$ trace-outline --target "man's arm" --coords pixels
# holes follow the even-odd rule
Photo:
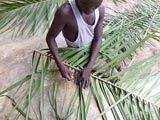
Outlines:
[[[55,40],[57,36],[62,30],[64,27],[66,23],[65,19],[62,18],[66,18],[67,7],[63,6],[62,6],[56,11],[54,19],[47,35],[46,40],[50,50],[51,50],[51,52],[59,69],[61,73],[61,74],[63,77],[68,79],[69,80],[73,79],[73,75],[68,69],[62,62],[59,55],[58,50],[57,44]]]
[[[98,54],[102,41],[102,36],[103,26],[104,12],[105,14],[104,10],[104,6],[101,5],[99,8],[100,13],[100,17],[97,24],[94,32],[94,36],[91,48],[89,61],[85,68],[83,69],[81,79],[83,83],[83,87],[85,88],[89,86],[90,82],[90,75],[93,68],[93,66],[96,60],[96,58]]]

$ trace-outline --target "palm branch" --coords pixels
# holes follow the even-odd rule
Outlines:
[[[113,115],[115,119],[143,119],[159,119],[159,96],[159,92],[152,92],[153,88],[158,88],[159,84],[158,76],[160,75],[158,67],[156,66],[159,62],[159,58],[160,54],[158,53],[151,57],[137,63],[133,63],[131,62],[129,66],[123,69],[121,72],[112,74],[111,73],[111,77],[103,78],[104,71],[108,71],[106,69],[110,65],[109,69],[114,69],[115,65],[125,59],[131,54],[146,41],[150,38],[154,37],[155,33],[149,34],[146,37],[136,44],[135,44],[124,52],[117,52],[121,49],[118,47],[107,53],[103,54],[102,51],[107,51],[109,46],[115,46],[118,41],[111,43],[113,44],[108,43],[108,46],[105,44],[111,40],[112,36],[103,41],[101,49],[98,58],[101,60],[95,64],[95,68],[99,64],[108,59],[110,55],[113,60],[108,63],[98,70],[94,72],[91,76],[91,88],[88,94],[87,101],[85,101],[84,91],[81,86],[82,85],[77,86],[77,90],[76,90],[67,112],[63,117],[58,111],[57,104],[57,82],[54,83],[54,94],[49,93],[50,103],[53,109],[56,119],[70,119],[74,114],[78,117],[75,119],[87,119],[87,115],[92,96],[94,95],[95,99],[97,102],[97,106],[100,110],[100,114],[95,117],[94,119],[101,117],[104,119],[108,119],[106,113],[111,109]],[[9,88],[1,92],[2,94],[15,88],[23,84],[27,81],[29,81],[30,86],[24,93],[29,97],[20,109],[21,103],[17,102],[16,105],[14,102],[14,109],[19,111],[19,113],[16,117],[17,120],[21,114],[27,119],[35,119],[30,116],[33,111],[32,106],[31,100],[38,90],[41,91],[40,104],[40,118],[44,120],[44,85],[45,75],[51,71],[49,68],[50,60],[53,57],[48,49],[46,49],[39,51],[35,51],[33,57],[33,70],[32,75],[27,76],[26,78],[20,81]],[[59,52],[64,62],[70,69],[76,73],[85,65],[88,59],[89,51],[89,45],[82,48],[59,48]],[[120,75],[122,76],[121,81],[117,82],[116,85],[110,82],[113,78]],[[78,113],[74,113],[74,106],[79,97],[80,104],[76,111]],[[40,73],[40,80],[36,81],[34,78],[36,73]],[[149,76],[141,77],[141,76],[148,73],[146,72],[150,72]],[[105,104],[109,104],[110,108],[104,108]],[[145,90],[144,86],[148,84],[150,85],[146,88],[149,90]],[[148,68],[153,68],[151,67],[155,66],[151,71],[147,71]],[[130,27],[134,26],[133,22],[128,22],[131,24]],[[118,29],[111,33],[114,35],[118,30]],[[27,107],[27,112],[25,113],[20,111],[24,111]],[[125,32],[122,27],[121,34]],[[102,99],[102,95],[105,99],[105,103]],[[134,21],[135,23],[139,21],[138,19]],[[150,83],[151,78],[153,83],[151,84]],[[8,113],[7,118],[10,117]],[[124,24],[124,30],[126,27]],[[70,57],[74,55],[76,57]],[[132,42],[132,39],[129,41]],[[84,57],[84,53],[86,54]],[[126,37],[122,38],[125,39]],[[48,56],[45,58],[43,57]]]
[[[115,119],[120,119],[121,116],[124,119],[135,119],[133,118],[142,119],[159,119],[159,102],[160,104],[159,97],[159,91],[153,91],[153,87],[154,88],[158,89],[160,81],[159,80],[160,72],[156,65],[159,63],[159,58],[160,54],[159,53],[138,63],[134,64],[132,63],[126,68],[119,73],[117,73],[106,79],[111,79],[119,74],[123,74],[123,78],[116,85],[100,77],[98,77],[92,74],[91,77],[91,87],[87,96],[87,101],[84,100],[84,94],[85,90],[79,85],[76,90],[67,112],[65,116],[60,116],[57,106],[57,98],[58,94],[57,90],[57,82],[54,82],[53,90],[55,94],[49,93],[50,102],[56,117],[56,119],[69,119],[75,111],[74,105],[77,100],[79,95],[80,104],[77,110],[77,119],[87,119],[87,115],[89,107],[91,100],[91,96],[95,95],[94,96],[98,106],[101,114],[97,115],[94,119],[98,118],[102,116],[105,120],[108,117],[104,114],[111,109]],[[32,110],[31,104],[31,100],[34,95],[37,94],[38,88],[41,93],[40,101],[41,119],[43,119],[45,115],[44,114],[44,105],[46,101],[44,103],[44,82],[46,73],[49,73],[49,62],[52,57],[48,54],[46,50],[41,51],[37,51],[34,53],[33,66],[33,73],[22,80],[16,83],[9,88],[1,92],[0,94],[4,94],[4,93],[24,84],[24,83],[29,80],[30,87],[24,92],[24,95],[28,96],[28,100],[24,103],[18,102],[13,102],[14,109],[19,111],[26,119],[36,119],[30,115]],[[77,73],[80,69],[67,63],[63,63],[66,65],[73,71]],[[150,72],[148,76],[141,78],[142,74],[146,74],[146,69],[153,67],[156,66]],[[39,72],[41,77],[38,81],[34,80],[34,74]],[[27,106],[29,112],[25,113],[20,112],[24,110]],[[105,103],[110,105],[110,108],[104,108]],[[102,96],[105,97],[105,102],[102,100]],[[25,105],[19,109],[20,104]],[[40,71],[38,71],[38,67],[41,67]],[[18,99],[24,99],[27,97],[23,97]],[[62,56],[66,55],[63,51]],[[8,119],[11,116],[7,116]],[[138,69],[140,71],[135,71]],[[20,117],[18,115],[17,119]],[[74,51],[68,52],[70,53]]]
[[[104,40],[97,58],[98,60],[94,66],[95,68],[109,59],[110,61],[99,69],[93,72],[90,78],[91,80],[91,86],[87,95],[85,94],[86,90],[83,90],[80,83],[76,88],[75,93],[65,114],[62,114],[65,102],[66,95],[64,95],[64,100],[59,107],[57,99],[59,94],[58,86],[59,82],[54,81],[53,88],[47,93],[48,101],[46,101],[46,92],[44,88],[46,87],[44,83],[47,77],[46,76],[54,71],[52,66],[52,55],[48,49],[43,49],[39,51],[36,50],[33,54],[33,65],[32,74],[17,82],[5,90],[0,92],[0,96],[4,96],[5,93],[14,89],[17,88],[16,93],[20,90],[21,96],[17,96],[17,94],[11,96],[5,95],[12,101],[13,109],[6,115],[6,119],[13,118],[16,120],[20,118],[20,116],[26,119],[45,119],[45,105],[49,100],[50,106],[52,107],[54,116],[53,119],[62,120],[66,120],[75,118],[79,120],[83,120],[88,119],[89,110],[93,97],[96,102],[99,113],[92,119],[109,119],[107,112],[111,113],[114,119],[118,120],[121,119],[143,119],[147,120],[150,119],[160,119],[160,113],[159,109],[160,99],[158,90],[160,82],[160,72],[158,67],[160,56],[159,52],[154,55],[143,60],[137,63],[134,63],[134,57],[136,57],[135,51],[147,41],[151,39],[159,40],[158,31],[159,24],[158,20],[159,16],[159,7],[156,3],[159,1],[153,1],[155,12],[148,12],[146,5],[147,1],[140,3],[137,10],[132,13],[121,14],[118,16],[109,16],[113,19],[105,19],[104,26],[103,36]],[[80,69],[83,68],[88,61],[90,45],[80,48],[59,48],[60,55],[65,65],[76,74],[79,74]],[[33,106],[34,97],[40,92],[41,93],[39,99],[39,112]],[[125,67],[119,72],[115,73],[113,72],[117,65],[128,60]],[[113,78],[117,77],[121,75],[121,80],[115,84],[111,82]],[[106,73],[109,73],[109,77],[104,77]],[[77,100],[80,104],[76,107]],[[30,84],[27,88],[25,83]],[[40,77],[37,80],[37,73]],[[110,107],[105,107],[107,103]],[[61,107],[61,110],[58,108]]]
[[[53,19],[56,8],[64,2],[64,0],[7,0],[3,0],[1,1],[0,2],[0,15],[3,16],[0,21],[0,25],[1,33],[5,32],[6,31],[15,31],[12,33],[15,33],[15,36],[28,35],[30,36],[33,35],[41,28],[42,32],[46,31],[49,27]]]

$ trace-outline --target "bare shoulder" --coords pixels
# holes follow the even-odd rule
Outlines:
[[[103,18],[105,11],[105,7],[101,4],[99,7],[100,16],[102,16]]]
[[[71,14],[71,7],[68,1],[66,2],[59,7],[56,12],[56,14],[57,16],[66,17]]]

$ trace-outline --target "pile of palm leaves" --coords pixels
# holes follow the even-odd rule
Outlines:
[[[51,90],[46,91],[45,81],[48,79],[50,74],[54,74],[52,55],[48,49],[35,50],[33,54],[33,65],[32,74],[17,82],[5,90],[0,92],[1,97],[8,92],[13,90],[20,91],[21,95],[17,97],[17,93],[13,96],[6,95],[12,102],[13,107],[6,116],[6,119],[14,118],[16,120],[24,117],[27,120],[32,120],[40,119],[44,120],[47,116],[45,110],[45,106],[49,101],[53,117],[49,119],[63,120],[76,119],[81,120],[92,119],[87,116],[93,112],[88,110],[91,108],[91,102],[96,101],[99,112],[97,115],[91,116],[93,120],[101,118],[105,120],[114,118],[117,120],[122,119],[127,120],[131,119],[138,120],[160,120],[160,94],[159,90],[160,84],[160,71],[159,67],[160,61],[160,51],[151,56],[143,60],[136,63],[133,61],[136,57],[135,51],[142,46],[148,41],[152,39],[159,41],[158,30],[160,26],[159,19],[160,13],[158,1],[154,0],[140,0],[132,13],[124,13],[116,16],[106,15],[110,19],[105,19],[103,33],[103,40],[100,51],[97,58],[98,60],[94,66],[95,69],[103,63],[106,63],[97,70],[92,72],[91,78],[91,85],[89,89],[85,90],[81,87],[81,83],[77,84],[74,94],[71,98],[69,103],[66,103],[67,93],[64,93],[64,97],[60,99],[63,102],[57,101],[60,91],[65,92],[59,88],[61,82],[55,79],[51,86]],[[0,9],[1,12],[7,15],[0,20],[0,27],[5,31],[12,28],[19,31],[21,35],[26,32],[23,31],[30,31],[27,33],[35,33],[38,29],[40,25],[44,22],[44,25],[49,25],[54,6],[51,3],[55,0],[33,1],[9,0],[8,2],[4,1],[0,4],[6,7]],[[90,50],[90,45],[80,48],[59,48],[59,53],[65,65],[68,66],[71,71],[78,75],[81,68],[82,69],[88,61]],[[38,111],[34,105],[34,97],[39,94],[39,104]],[[114,72],[117,66],[121,65],[122,63],[126,65],[118,72]],[[118,77],[122,78],[117,82],[112,84],[112,80]],[[7,6],[12,5],[16,5],[8,9]],[[110,112],[112,118],[108,116],[107,112]],[[37,19],[43,15],[43,20]],[[43,7],[46,11],[39,10]],[[109,77],[104,77],[108,73]],[[14,9],[19,6],[19,9]],[[64,105],[69,104],[68,107]],[[65,113],[63,112],[65,106]],[[20,11],[19,15],[16,14]],[[33,14],[30,14],[31,10]],[[43,21],[49,21],[47,23]],[[106,61],[110,61],[107,64]]]

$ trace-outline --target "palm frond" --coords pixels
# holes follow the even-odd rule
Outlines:
[[[106,111],[107,113],[111,108],[114,118],[118,119],[122,118],[127,120],[135,118],[140,119],[159,118],[160,114],[158,111],[159,107],[158,104],[160,103],[158,94],[159,96],[159,90],[155,93],[151,92],[154,86],[154,88],[158,88],[160,82],[158,78],[160,72],[157,66],[156,66],[159,62],[160,53],[157,54],[138,63],[131,65],[123,70],[119,73],[113,74],[113,76],[111,76],[105,80],[105,79],[92,75],[91,76],[92,84],[91,89],[92,89],[89,96],[93,94],[95,95],[95,99],[97,102],[100,109],[100,115],[97,115],[98,118],[102,116],[105,119],[107,119],[107,116],[105,116]],[[91,98],[89,97],[86,102],[84,99],[83,94],[81,86],[76,90],[78,90],[72,100],[68,109],[68,111],[64,117],[62,118],[66,118],[68,119],[72,116],[73,112],[73,106],[79,95],[81,101],[79,106],[77,109],[77,118],[85,120],[87,117],[87,115]],[[41,58],[42,65],[41,74],[41,81],[40,81],[32,86],[31,93],[30,91],[31,97],[26,101],[31,100],[31,99],[35,94],[38,89],[43,88],[43,85],[41,88],[40,86],[45,84],[40,84],[42,83],[40,82],[44,80],[45,74],[46,68],[48,69],[47,71],[49,72],[48,65],[48,61],[44,62],[43,57],[44,55],[48,55],[47,51],[46,50],[34,54],[34,61],[36,60],[37,62],[38,54],[40,53],[42,57]],[[122,80],[117,83],[117,85],[115,85],[106,80],[111,79],[116,76],[120,74],[122,74],[123,75]],[[144,74],[146,70],[147,69],[152,67],[155,66],[154,70],[149,71],[150,73],[148,76],[141,78]],[[58,120],[63,117],[58,114],[57,107],[53,107],[56,112],[55,111]],[[70,65],[66,64],[72,71],[76,71],[79,69],[75,67]],[[148,82],[151,78],[152,80],[152,85],[148,86],[146,91],[144,87],[143,86],[147,85]],[[29,104],[26,104],[23,108],[18,108],[23,111],[26,106],[27,105],[29,108]],[[104,104],[109,104],[110,108],[106,108],[105,109]],[[54,100],[55,100],[54,104],[56,104],[56,92],[53,99]],[[152,79],[155,75],[158,79]],[[105,103],[102,99],[104,95],[105,101]],[[40,63],[38,64],[38,68],[41,67]],[[33,63],[36,68],[37,64]],[[41,102],[42,106],[43,104],[43,100]],[[42,98],[39,99],[43,99],[43,95],[42,93]],[[64,52],[62,56],[66,54]],[[45,68],[45,70],[43,66],[47,66]],[[14,87],[11,87],[11,89],[14,89]],[[51,57],[49,55],[48,59]],[[38,85],[40,87],[35,87]],[[28,116],[30,116],[28,111]],[[152,98],[153,99],[148,99],[148,98]],[[33,76],[29,78],[31,79]],[[31,85],[32,81],[30,81]],[[16,104],[16,106],[20,106],[18,105]],[[35,69],[32,70],[35,71]],[[1,93],[4,94],[4,92]],[[25,99],[25,97],[22,98]],[[134,111],[139,111],[137,112]],[[27,112],[26,115],[27,117]]]
[[[63,3],[63,0],[22,0],[3,0],[1,1],[0,2],[0,15],[3,16],[1,20],[0,21],[0,28],[2,31],[0,32],[10,31],[14,31],[15,36],[24,35],[30,35],[28,36],[35,34],[41,27],[42,31],[42,32],[46,31],[49,27],[53,19],[55,10],[59,5]]]
[[[0,2],[0,15],[2,16],[0,21],[0,25],[1,33],[9,31],[13,31],[14,35],[14,36],[18,36],[22,35],[31,36],[38,32],[41,27],[42,33],[43,33],[49,28],[53,19],[56,8],[64,2],[64,0],[35,0],[30,0],[26,1],[22,0],[9,0],[5,1],[3,0],[1,1]],[[114,19],[113,18],[112,16],[107,14],[107,19],[110,18],[115,21],[111,23],[114,23],[109,25],[113,25],[119,21],[124,19],[128,20],[132,20],[138,17],[144,17],[136,26],[131,29],[130,28],[130,32],[139,31],[149,29],[144,33],[146,34],[151,31],[150,30],[150,29],[154,30],[158,30],[155,28],[158,28],[159,24],[159,7],[158,5],[159,1],[157,0],[152,0],[146,1],[140,0],[136,5],[133,10],[132,12],[124,13],[120,13],[116,19],[114,15]],[[119,0],[114,0],[114,2],[118,4]],[[157,38],[159,40],[157,35],[156,39]]]
[[[45,104],[49,103],[53,110],[54,118],[58,120],[67,120],[72,119],[73,116],[80,120],[86,120],[88,116],[91,102],[93,96],[99,110],[99,113],[92,119],[97,119],[100,117],[105,120],[109,119],[107,113],[110,112],[115,120],[124,119],[124,120],[133,119],[147,120],[150,119],[160,119],[160,94],[159,90],[160,82],[160,71],[158,67],[160,56],[160,52],[139,62],[134,63],[132,58],[136,57],[135,51],[148,40],[153,39],[159,40],[159,32],[157,29],[160,25],[158,21],[159,16],[159,5],[155,4],[159,1],[148,0],[143,2],[143,0],[132,13],[127,13],[116,16],[111,16],[112,19],[108,23],[104,22],[103,40],[101,48],[94,68],[100,67],[98,69],[92,72],[91,78],[91,86],[88,95],[85,95],[86,90],[83,90],[80,84],[76,87],[76,89],[65,114],[62,114],[65,102],[65,100],[61,103],[62,107],[58,105],[57,97],[60,90],[58,90],[58,83],[54,81],[52,93],[48,92],[49,99],[47,102],[45,98],[45,83],[46,77],[50,72],[53,74],[51,66],[52,55],[48,49],[33,52],[33,67],[32,74],[27,76],[23,79],[2,91],[0,95],[2,98],[4,94],[17,88],[15,94],[8,98],[13,102],[13,108],[6,116],[7,119],[13,118],[13,119],[17,120],[21,117],[28,119],[45,119]],[[20,25],[20,34],[28,30],[28,33],[35,33],[38,28],[45,19],[47,21],[52,19],[52,16],[45,17],[41,20],[39,19],[43,13],[41,7],[48,10],[51,15],[55,9],[55,4],[51,4],[53,0],[35,1],[20,1],[11,0],[0,2],[4,6],[0,8],[0,11],[8,15],[8,17],[3,17],[0,21],[0,28],[4,29],[6,25],[10,26],[6,29],[15,28]],[[61,58],[66,66],[76,74],[79,74],[80,69],[83,68],[88,61],[90,46],[90,44],[81,48],[59,48],[59,51]],[[41,93],[38,100],[40,105],[39,107],[38,105],[39,111],[35,111],[33,106],[34,98],[39,92]],[[114,72],[116,66],[127,60],[125,59],[130,59],[124,68],[118,72]],[[115,84],[111,81],[118,76],[122,79]],[[152,3],[150,7],[151,11],[148,11],[148,2]],[[19,10],[20,16],[15,16]],[[23,93],[20,97],[17,91]],[[9,16],[14,20],[8,25],[11,20]],[[109,73],[109,76],[105,77],[106,73]],[[24,26],[20,24],[25,22]],[[8,8],[12,3],[12,7]],[[33,9],[34,13],[30,13]],[[19,88],[23,89],[22,92]],[[24,11],[28,9],[30,11]],[[36,21],[35,18],[39,18]],[[100,66],[103,62],[104,64]],[[28,87],[25,83],[29,85]],[[9,9],[9,11],[5,10]]]

